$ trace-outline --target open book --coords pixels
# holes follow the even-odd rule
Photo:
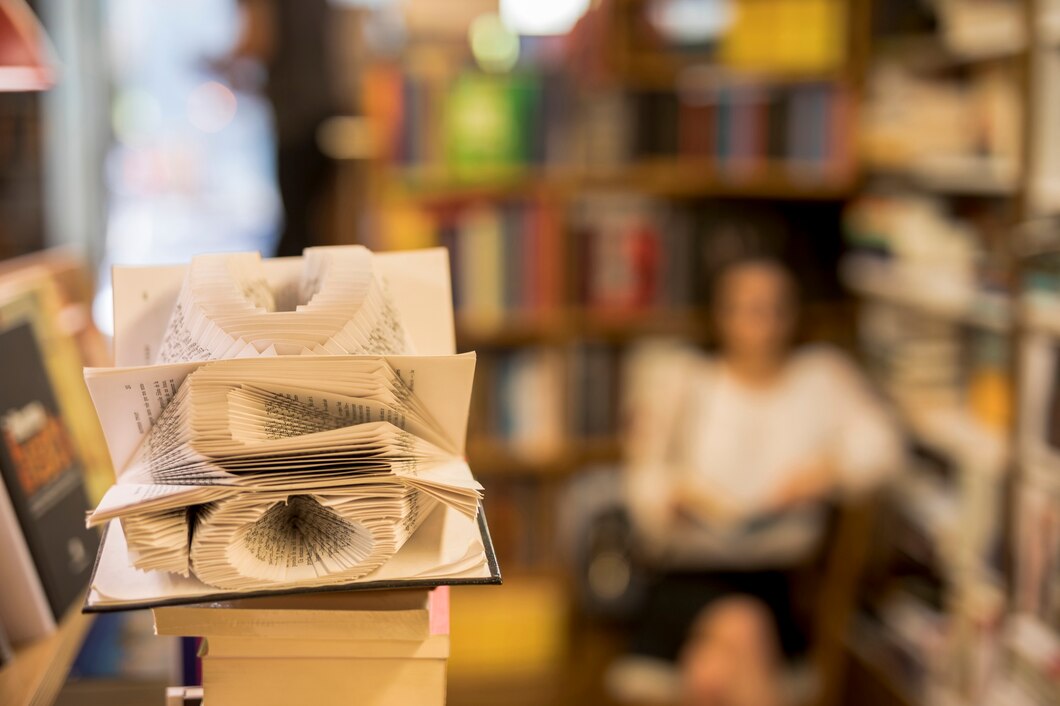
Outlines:
[[[479,505],[481,491],[462,455],[476,357],[454,354],[447,259],[444,249],[375,256],[360,246],[308,249],[303,257],[267,260],[245,253],[199,257],[188,267],[125,268],[114,271],[117,368],[86,370],[85,375],[119,478],[89,518],[89,525],[108,524],[86,607],[93,610],[199,601],[233,593],[254,594],[314,588],[498,581],[499,577]]]

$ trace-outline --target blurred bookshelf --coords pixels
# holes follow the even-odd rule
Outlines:
[[[480,354],[468,459],[483,481],[502,563],[519,575],[563,576],[552,547],[556,509],[570,480],[583,471],[622,463],[621,381],[624,361],[640,344],[659,337],[700,346],[711,342],[706,282],[710,247],[726,224],[722,204],[749,212],[813,213],[807,249],[821,252],[849,295],[810,296],[803,318],[812,336],[857,347],[877,384],[890,396],[915,451],[915,464],[883,503],[896,532],[879,532],[856,626],[846,638],[850,702],[921,704],[1007,703],[994,691],[1013,688],[1005,668],[1018,657],[1016,589],[1026,550],[1016,526],[1029,476],[1057,478],[1057,471],[1029,471],[1024,435],[1027,335],[1055,338],[1060,330],[1060,268],[1054,262],[1028,275],[1018,225],[1060,215],[1060,43],[1060,4],[1052,0],[847,0],[741,0],[739,20],[723,35],[697,38],[659,13],[653,0],[599,2],[565,38],[520,39],[520,60],[501,72],[475,68],[464,37],[410,36],[402,55],[366,62],[362,101],[374,138],[369,158],[344,167],[365,170],[367,214],[355,213],[366,245],[381,250],[443,245],[451,250],[459,348]],[[809,279],[836,277],[809,268]]]
[[[361,100],[376,139],[366,166],[369,198],[365,245],[382,250],[445,244],[451,250],[458,348],[478,351],[479,361],[468,446],[468,460],[487,488],[489,516],[505,518],[494,537],[507,572],[555,572],[555,551],[527,551],[521,536],[551,537],[555,506],[572,476],[587,468],[614,467],[621,463],[623,361],[640,343],[659,338],[703,346],[711,341],[705,279],[713,233],[726,227],[726,217],[715,205],[769,211],[784,207],[813,213],[824,251],[838,244],[840,204],[857,192],[860,180],[854,152],[855,95],[861,70],[856,29],[866,10],[862,3],[823,0],[763,3],[745,3],[758,19],[739,23],[720,39],[673,40],[673,27],[657,17],[651,0],[600,2],[565,38],[521,39],[519,62],[504,72],[475,67],[464,36],[450,42],[434,37],[410,38],[401,56],[367,63]],[[806,309],[807,328],[841,338],[851,313],[833,294],[811,299]]]
[[[492,37],[521,56],[502,67],[475,62],[461,13],[474,11],[413,0],[432,24],[452,12],[455,33],[409,22],[398,50],[351,54],[344,76],[359,94],[321,142],[341,166],[331,224],[334,242],[357,240],[379,251],[445,245],[451,252],[458,347],[479,357],[466,456],[486,488],[485,502],[507,586],[454,593],[454,636],[453,703],[599,702],[598,675],[571,655],[604,657],[613,645],[578,624],[557,518],[572,480],[622,464],[622,369],[637,347],[658,338],[701,347],[712,343],[708,286],[712,249],[736,213],[771,214],[797,225],[818,264],[795,263],[813,286],[802,315],[810,337],[856,346],[875,382],[889,396],[914,451],[910,469],[885,497],[854,624],[845,636],[847,703],[911,706],[1056,703],[1060,657],[1060,575],[1060,298],[1060,0],[737,0],[741,15],[723,35],[682,26],[653,0],[602,0],[565,37]],[[13,253],[39,246],[38,99],[8,96],[0,108],[9,170]],[[0,671],[0,703],[52,702],[86,634],[104,624],[73,612],[51,636],[19,650]],[[371,3],[341,3],[342,31],[377,40],[387,33],[361,23]],[[560,698],[564,677],[584,684],[584,698]],[[144,646],[123,646],[115,652],[161,664]]]
[[[1034,405],[1055,385],[1049,364],[1057,288],[1051,274],[1057,242],[1052,235],[1033,243],[1027,224],[1036,223],[1038,233],[1055,231],[1057,211],[1050,192],[1058,169],[1054,146],[1060,134],[1051,108],[1056,85],[1046,19],[1056,3],[1015,0],[958,1],[928,4],[875,2],[858,149],[865,179],[845,212],[848,249],[841,267],[842,280],[859,301],[858,325],[862,351],[872,375],[894,402],[915,447],[914,465],[883,502],[887,533],[877,537],[856,626],[847,639],[852,662],[847,693],[873,688],[886,695],[879,704],[1049,704],[1060,695],[1055,677],[1042,663],[1060,656],[1060,621],[1050,602],[1029,598],[1036,591],[1056,595],[1056,571],[1035,565],[1040,552],[1056,554],[1057,466],[1052,464],[1044,404]],[[1034,642],[1037,663],[1020,655]]]

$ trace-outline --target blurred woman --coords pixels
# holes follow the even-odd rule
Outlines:
[[[797,660],[806,649],[806,637],[790,604],[789,583],[792,568],[804,563],[817,551],[825,531],[827,501],[870,489],[898,465],[902,447],[894,425],[853,364],[839,352],[822,347],[793,348],[798,293],[792,276],[778,260],[747,257],[724,268],[716,280],[713,306],[720,351],[717,355],[682,354],[657,362],[634,406],[626,483],[628,503],[636,533],[654,568],[661,573],[647,604],[632,650],[637,656],[681,662],[681,697],[687,705],[774,706],[784,703],[780,679],[786,662]]]

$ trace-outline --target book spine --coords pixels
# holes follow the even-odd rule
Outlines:
[[[843,178],[851,173],[853,165],[852,142],[852,132],[854,120],[852,114],[853,106],[849,90],[842,85],[833,89],[831,112],[831,144],[830,149],[832,173],[836,178]]]
[[[429,604],[429,630],[431,635],[450,635],[450,586],[440,586],[430,591]]]
[[[714,153],[716,162],[720,171],[727,171],[731,166],[730,162],[732,155],[732,105],[731,90],[724,88],[719,90],[717,108],[715,116],[714,137]]]

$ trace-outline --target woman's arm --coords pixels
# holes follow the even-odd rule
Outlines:
[[[831,448],[823,449],[818,457],[809,460],[793,471],[785,483],[778,487],[769,504],[773,510],[821,500],[837,494],[858,494],[872,489],[901,468],[904,449],[901,434],[883,402],[873,391],[864,377],[852,362],[838,352],[821,351],[813,354],[820,357],[818,374],[826,381],[826,393],[816,403],[830,404],[835,425]]]
[[[668,536],[675,517],[675,466],[677,462],[680,431],[683,424],[689,383],[695,366],[689,352],[671,349],[664,352],[649,351],[632,360],[627,372],[628,386],[624,414],[627,430],[624,440],[624,488],[627,505],[637,531],[648,539],[662,541]]]

